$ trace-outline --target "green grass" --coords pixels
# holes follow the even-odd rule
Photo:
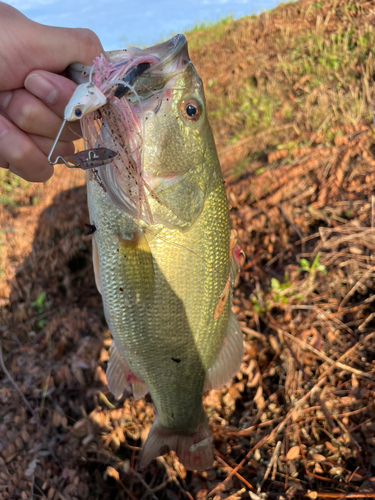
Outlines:
[[[6,206],[7,205],[16,206],[18,205],[17,198],[26,188],[30,186],[30,183],[13,174],[8,170],[0,169],[0,203]]]
[[[222,35],[225,31],[233,22],[233,16],[232,15],[221,18],[216,22],[206,22],[196,23],[193,27],[186,30],[184,32],[187,37],[189,41],[189,48],[195,49],[204,46]],[[195,33],[200,35],[198,37],[194,37]]]

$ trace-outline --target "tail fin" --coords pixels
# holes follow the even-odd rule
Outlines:
[[[186,469],[193,470],[204,471],[212,466],[214,458],[212,439],[207,421],[205,417],[202,423],[195,429],[188,433],[178,432],[172,429],[168,429],[160,425],[158,419],[157,415],[142,451],[140,464],[141,468],[146,467],[150,461],[158,456],[166,453],[171,450],[175,451],[180,461]]]

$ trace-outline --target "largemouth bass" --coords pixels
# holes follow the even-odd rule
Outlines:
[[[94,114],[83,119],[83,132],[88,148],[105,147],[118,153],[113,162],[90,171],[87,178],[88,202],[91,222],[96,228],[93,238],[93,259],[97,286],[102,295],[105,314],[113,339],[106,376],[109,388],[116,397],[121,396],[127,384],[132,383],[134,397],[144,396],[149,390],[156,409],[156,417],[141,454],[141,466],[172,449],[187,469],[203,470],[212,466],[214,456],[211,436],[202,404],[202,391],[223,386],[238,371],[242,357],[242,333],[231,310],[233,284],[236,272],[232,256],[235,238],[230,229],[226,195],[212,132],[208,121],[202,81],[190,61],[185,36],[178,35],[167,42],[143,50],[135,48],[112,52],[95,60],[93,68],[74,67],[72,72],[77,83],[86,82],[90,73],[93,82],[106,96],[107,104]]]

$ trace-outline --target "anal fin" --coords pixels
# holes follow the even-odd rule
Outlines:
[[[231,310],[229,317],[227,329],[223,344],[217,358],[211,368],[207,371],[204,389],[207,390],[216,389],[220,388],[230,381],[233,376],[237,373],[240,367],[243,355],[243,335],[235,316]]]

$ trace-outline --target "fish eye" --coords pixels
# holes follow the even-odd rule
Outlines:
[[[75,111],[75,115],[78,119],[79,118],[82,116],[82,110],[80,108],[76,108]]]
[[[193,99],[189,99],[189,100],[184,101],[181,106],[181,110],[185,118],[189,120],[189,121],[196,122],[200,117],[202,113],[201,112],[201,106],[199,102]]]

